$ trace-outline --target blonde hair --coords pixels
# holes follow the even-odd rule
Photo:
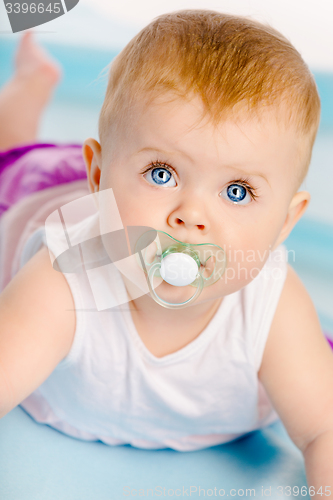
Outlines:
[[[219,123],[229,113],[245,105],[249,111],[259,111],[264,106],[275,105],[278,109],[283,102],[288,111],[284,118],[296,128],[300,135],[307,137],[300,180],[305,177],[310,162],[312,149],[320,119],[320,100],[313,76],[299,53],[286,38],[273,28],[247,18],[206,10],[182,10],[157,17],[134,37],[114,60],[111,66],[106,94],[99,121],[99,134],[102,148],[111,127],[119,127],[125,117],[137,102],[149,102],[154,98],[171,92],[177,96],[184,98],[199,94],[206,111],[214,123]]]

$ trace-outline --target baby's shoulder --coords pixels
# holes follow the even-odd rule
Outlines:
[[[53,268],[48,248],[43,245],[20,270],[10,284],[17,290],[15,294],[16,298],[25,296],[25,304],[30,306],[31,311],[36,319],[31,321],[31,328],[34,326],[40,331],[35,331],[36,334],[47,335],[45,330],[54,331],[56,337],[50,340],[54,345],[59,354],[63,353],[61,359],[66,356],[70,349],[74,336],[76,322],[74,300],[69,285],[63,274]],[[46,328],[48,324],[50,328]]]
[[[286,265],[286,274],[277,310],[275,315],[276,321],[280,320],[282,322],[290,320],[292,317],[296,317],[297,322],[299,315],[304,315],[303,313],[304,307],[309,306],[314,310],[312,300],[302,281],[292,266],[288,262]]]
[[[266,371],[271,370],[279,356],[286,361],[288,356],[292,360],[302,347],[308,338],[316,337],[320,341],[323,336],[315,307],[310,296],[300,278],[290,264],[287,264],[287,274],[272,322],[268,336],[263,356],[262,364],[259,373],[259,377]]]

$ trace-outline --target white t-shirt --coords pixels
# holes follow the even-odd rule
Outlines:
[[[191,451],[227,442],[270,424],[279,418],[258,378],[258,374],[267,337],[287,273],[287,256],[285,246],[280,246],[272,253],[257,277],[243,289],[225,297],[213,318],[197,338],[176,352],[157,359],[146,347],[137,332],[129,309],[116,307],[98,311],[87,273],[64,273],[73,296],[76,312],[76,332],[70,351],[51,374],[21,405],[36,421],[47,424],[69,435],[86,440],[99,440],[110,445],[129,444],[140,448],[155,449],[170,448],[181,451]],[[30,236],[23,249],[21,260],[22,267],[44,243],[56,257],[60,252],[57,229],[49,229],[47,242],[43,226]],[[115,269],[112,276],[105,274],[104,283],[107,293],[120,303],[126,292],[120,272]],[[78,234],[82,234],[81,241],[94,234],[98,218],[91,215],[75,226]]]

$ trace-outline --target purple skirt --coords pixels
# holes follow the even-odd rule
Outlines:
[[[34,192],[61,184],[87,178],[86,169],[82,154],[82,145],[75,144],[71,145],[62,145],[42,143],[37,143],[11,149],[0,153],[0,217],[9,208],[24,197]]]

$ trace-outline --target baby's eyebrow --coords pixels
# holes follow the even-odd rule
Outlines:
[[[268,185],[270,185],[267,178],[263,173],[257,172],[246,172],[236,167],[230,167],[242,173],[243,176],[257,177],[261,177],[266,181]]]
[[[183,151],[166,151],[158,148],[152,147],[146,147],[141,149],[135,154],[138,154],[144,152],[156,152],[165,154],[169,156],[170,155],[178,154],[182,155],[186,157],[190,160],[193,161],[193,159]]]
[[[193,159],[188,155],[185,152],[181,151],[170,152],[162,150],[158,148],[152,147],[145,147],[141,149],[135,154],[135,155],[139,154],[143,152],[155,152],[162,153],[168,155],[180,154],[186,157],[190,160],[193,161]],[[268,181],[266,176],[263,173],[259,172],[246,172],[242,170],[235,166],[228,165],[227,169],[228,168],[230,168],[239,172],[241,172],[241,175],[245,176],[256,177],[261,177],[266,181],[268,185],[270,185]]]

